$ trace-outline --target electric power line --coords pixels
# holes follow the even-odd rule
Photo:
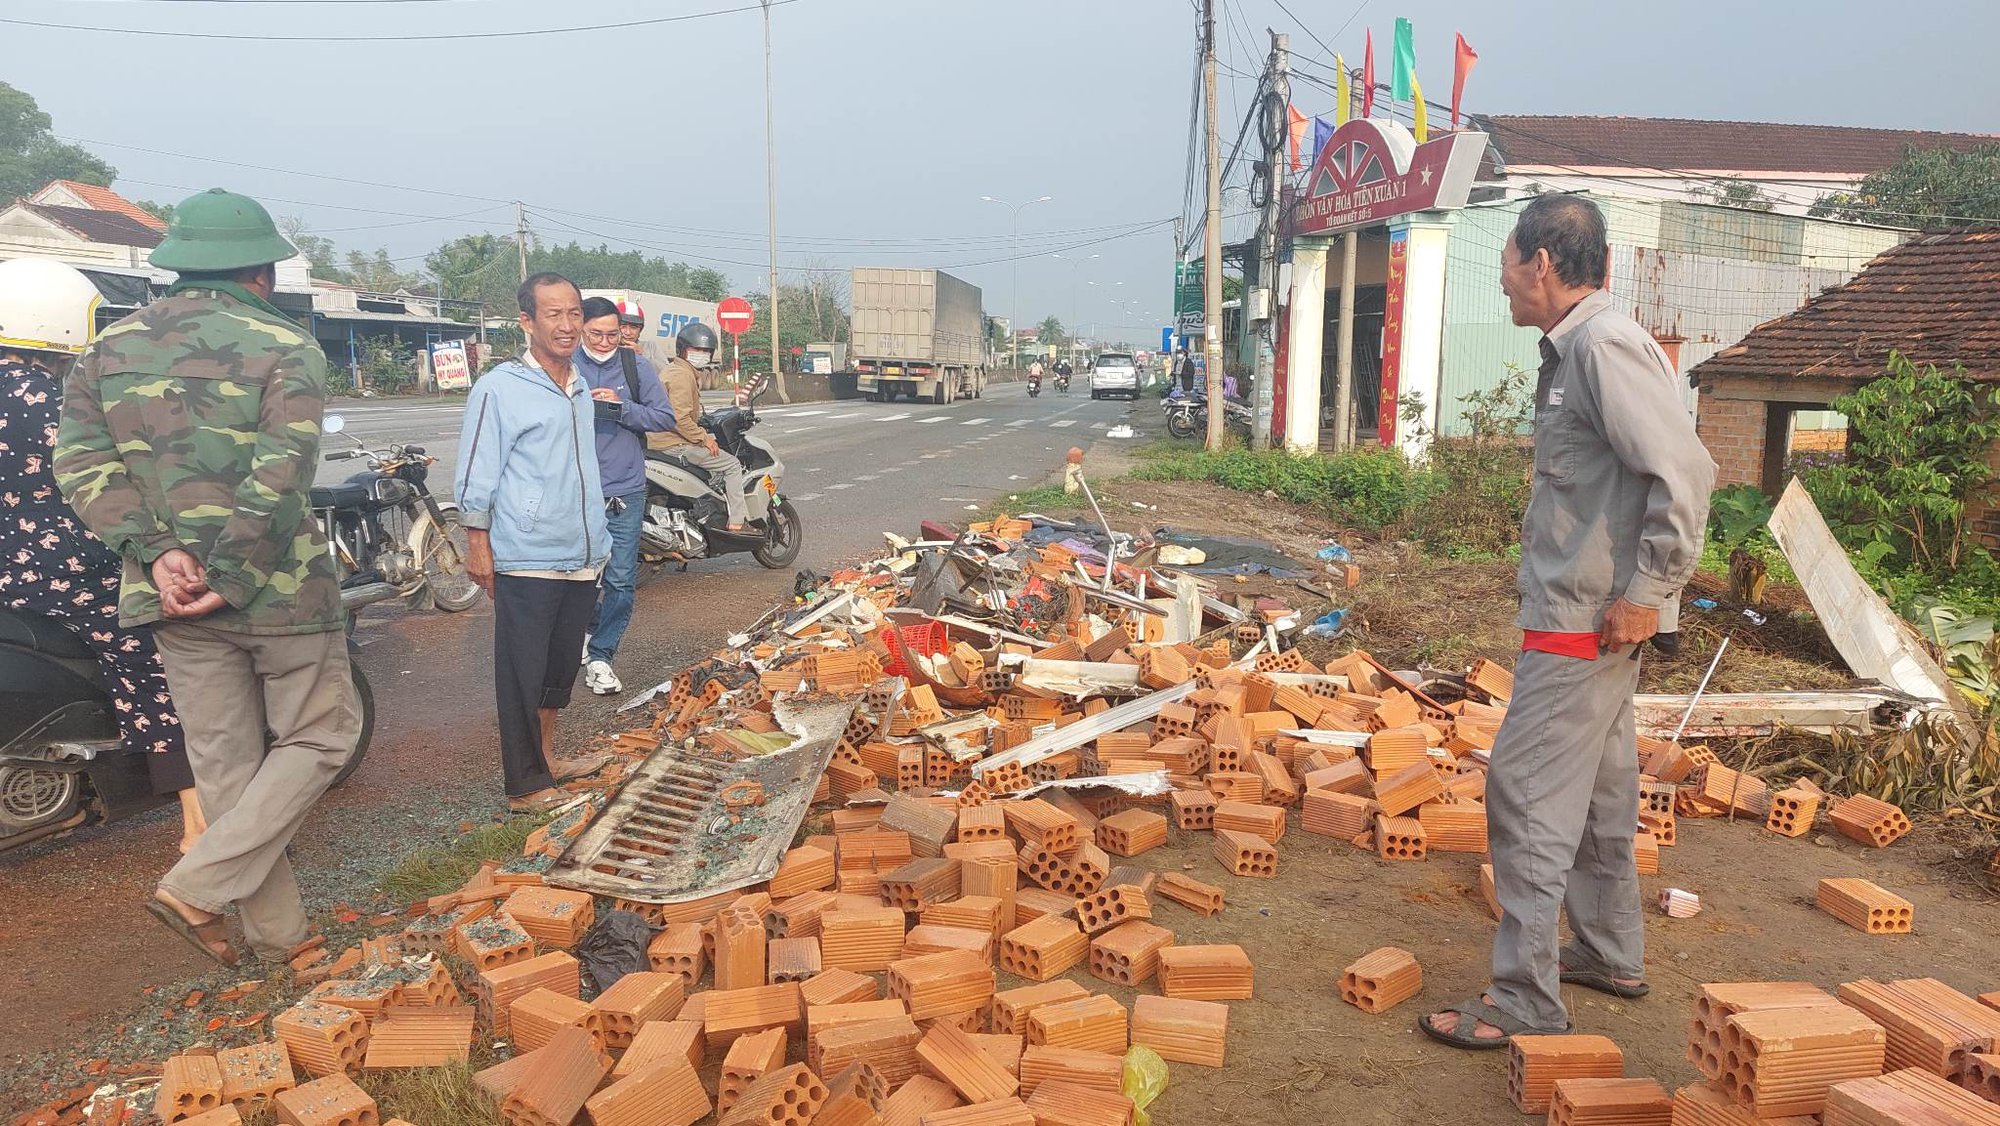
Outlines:
[[[271,42],[361,42],[394,43],[501,39],[650,27],[761,10],[766,3],[752,3],[735,7],[601,24],[522,30],[383,35],[283,35],[147,29],[68,24],[0,16],[0,24],[52,30],[168,38]],[[768,6],[773,7],[797,3],[801,0],[768,0]]]

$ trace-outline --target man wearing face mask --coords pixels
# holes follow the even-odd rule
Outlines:
[[[648,438],[648,444],[702,469],[722,475],[730,532],[745,529],[744,468],[736,458],[721,451],[716,441],[697,421],[702,413],[699,397],[699,372],[712,363],[718,343],[714,329],[692,320],[676,335],[676,359],[668,364],[661,375],[672,410],[673,426]]]
[[[646,435],[671,429],[676,419],[653,363],[622,344],[623,327],[619,307],[606,297],[589,297],[582,302],[583,338],[575,366],[589,387],[595,413],[595,444],[611,547],[602,576],[583,667],[584,683],[597,696],[621,693],[622,684],[611,665],[632,614],[646,495],[644,460]]]

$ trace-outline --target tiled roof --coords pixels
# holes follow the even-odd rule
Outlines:
[[[161,232],[120,212],[32,203],[22,205],[30,211],[63,227],[90,241],[103,244],[150,248],[158,245],[164,239]]]
[[[124,214],[152,229],[165,232],[166,224],[148,211],[109,188],[70,180],[57,180],[44,187],[42,193],[57,187],[67,190],[85,203],[91,209]]]
[[[1868,380],[1883,373],[1891,349],[1921,364],[1963,365],[1971,378],[2000,381],[2000,229],[1979,227],[1921,236],[1884,252],[1847,283],[1824,292],[1793,313],[1759,326],[1737,343],[1694,367],[1689,375],[1700,384],[1736,377],[1807,376],[1819,378]]]
[[[1859,177],[1891,166],[1909,147],[1966,149],[2000,143],[2000,135],[1787,124],[1605,116],[1492,115],[1475,117],[1474,126],[1488,132],[1508,165],[1537,166],[1656,168],[1675,170],[1814,173]]]

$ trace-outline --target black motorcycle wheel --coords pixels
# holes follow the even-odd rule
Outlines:
[[[1183,439],[1193,437],[1197,431],[1192,418],[1189,414],[1178,411],[1168,412],[1166,424],[1168,432],[1173,437]]]
[[[802,546],[802,527],[798,515],[789,500],[781,500],[766,518],[769,523],[765,544],[752,550],[751,554],[763,566],[769,569],[780,569],[790,565],[797,558]]]
[[[457,509],[443,509],[442,522],[432,521],[423,540],[420,561],[433,605],[441,611],[460,612],[477,603],[483,592],[469,577],[467,566],[470,546]]]
[[[359,734],[355,748],[347,763],[335,777],[330,786],[338,787],[348,780],[361,764],[369,748],[375,723],[375,703],[370,683],[355,660],[350,648],[350,672],[360,707],[361,719]]]

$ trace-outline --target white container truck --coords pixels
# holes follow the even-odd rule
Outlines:
[[[675,339],[681,328],[691,321],[697,321],[717,329],[717,303],[632,290],[616,289],[586,289],[581,292],[584,297],[600,296],[615,301],[623,300],[636,301],[647,316],[647,323],[640,336],[640,352],[661,369],[676,356]],[[724,337],[724,345],[717,358],[720,363],[728,364],[728,344]]]
[[[848,352],[859,393],[886,402],[901,396],[938,403],[982,396],[985,377],[984,319],[981,290],[938,269],[854,268],[851,279],[852,325]]]

